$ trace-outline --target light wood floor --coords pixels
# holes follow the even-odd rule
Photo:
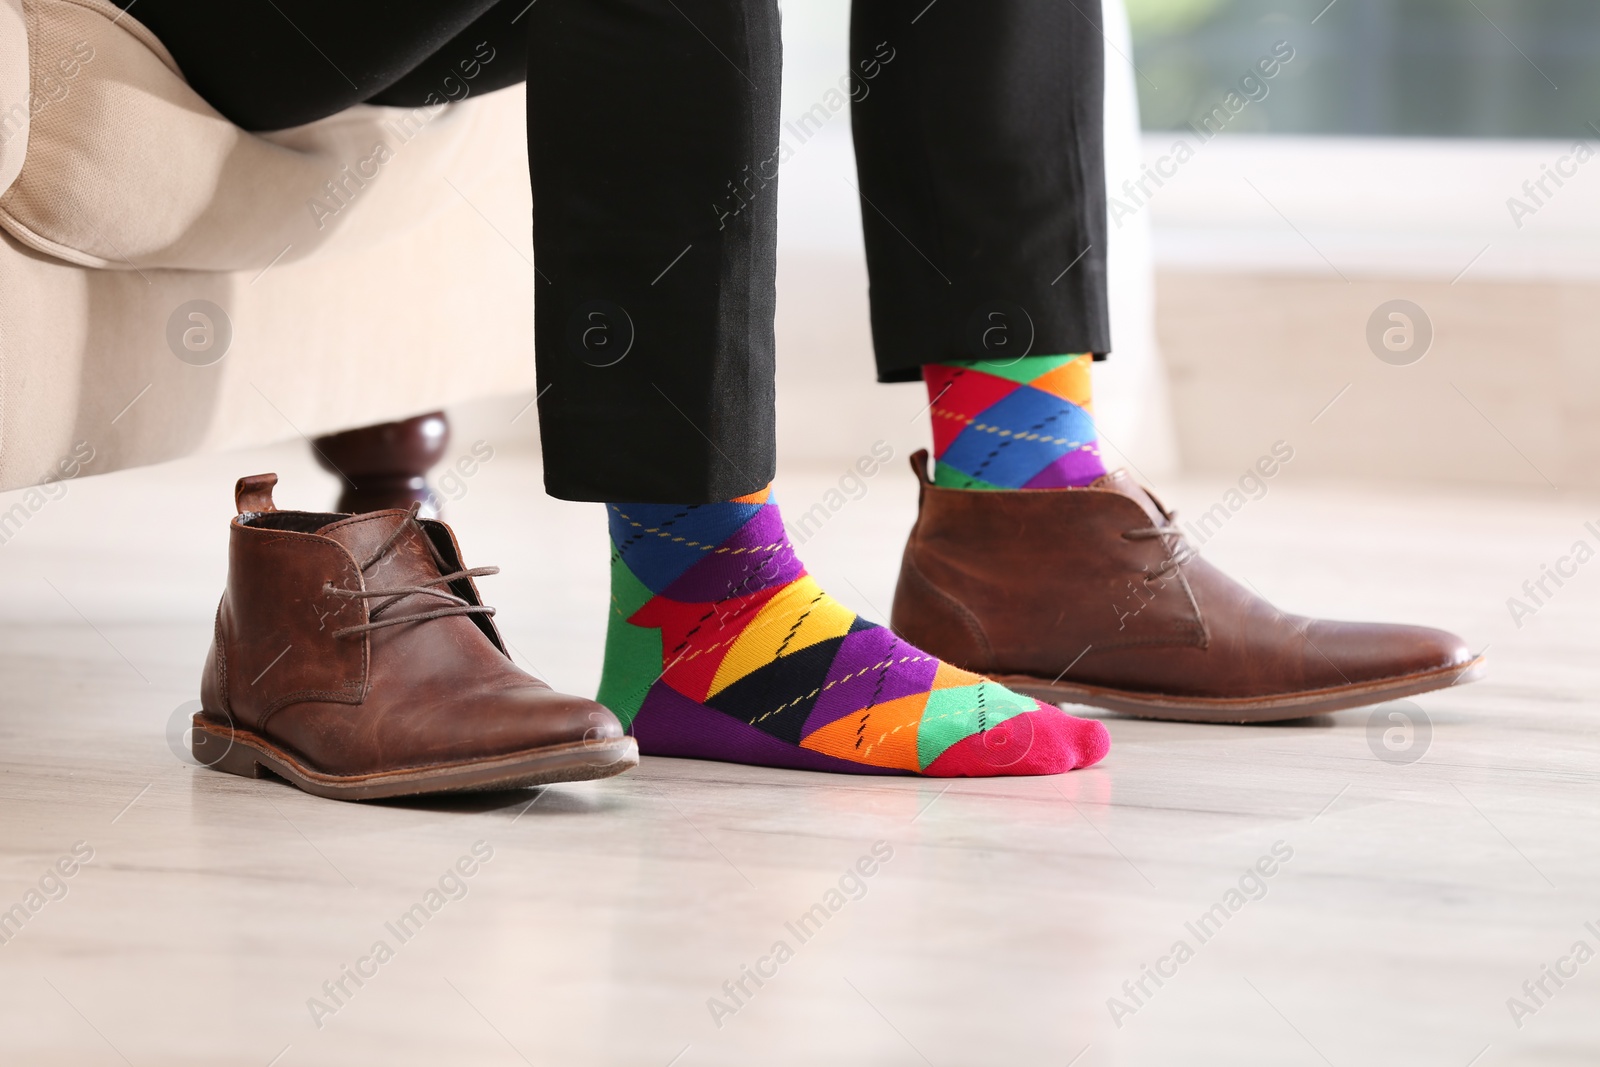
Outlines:
[[[657,758],[613,781],[451,803],[352,806],[186,766],[168,749],[171,724],[192,700],[224,567],[230,484],[238,474],[278,469],[281,506],[326,507],[335,486],[295,446],[83,481],[33,515],[0,553],[0,912],[21,902],[74,847],[93,854],[0,950],[0,1064],[288,1067],[315,1064],[917,1065],[1591,1065],[1600,1060],[1600,961],[1589,961],[1516,1021],[1506,1003],[1583,941],[1600,951],[1600,733],[1595,724],[1600,561],[1589,563],[1518,629],[1504,601],[1600,522],[1600,501],[1539,492],[1492,495],[1283,483],[1236,513],[1205,550],[1288,609],[1449,625],[1490,650],[1491,680],[1414,702],[1431,724],[1431,745],[1409,765],[1375,756],[1367,711],[1253,729],[1110,720],[1115,748],[1101,767],[1053,779],[942,782],[856,779]],[[599,509],[544,499],[531,458],[508,446],[470,480],[452,515],[471,564],[500,563],[507,573],[484,584],[519,655],[559,687],[592,693],[602,648],[606,555]],[[838,596],[883,619],[915,493],[899,459],[804,548],[811,567]],[[473,848],[493,854],[404,942],[389,928]],[[843,471],[787,471],[778,491],[791,508],[809,507]],[[1183,481],[1161,489],[1188,513],[1207,509],[1226,485]],[[771,974],[715,1019],[710,1002],[749,968]],[[1275,848],[1288,858],[1231,903],[1228,892]],[[371,975],[334,1000],[323,988],[359,964]],[[798,935],[790,926],[819,903],[828,918]],[[1189,926],[1222,903],[1204,942]],[[872,877],[846,875],[877,848]],[[393,958],[361,965],[381,940]],[[1193,957],[1161,963],[1181,939]],[[1158,988],[1143,965],[1167,969]]]

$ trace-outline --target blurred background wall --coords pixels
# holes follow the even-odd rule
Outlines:
[[[1233,469],[1275,435],[1301,441],[1296,474],[1590,486],[1600,483],[1600,373],[1592,356],[1600,314],[1600,167],[1592,158],[1600,143],[1600,5],[1579,0],[1129,0],[1145,146],[1140,171],[1112,179],[1112,194],[1153,220],[1160,342],[1170,369],[1182,463],[1194,471]],[[1137,189],[1144,169],[1172,159],[1181,143],[1194,153],[1163,185]],[[1258,61],[1282,54],[1275,77],[1261,79]],[[1401,299],[1404,321],[1390,318]]]

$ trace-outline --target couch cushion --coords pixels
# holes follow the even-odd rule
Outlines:
[[[359,106],[313,124],[263,135],[244,132],[226,120],[189,87],[169,53],[145,27],[106,0],[20,0],[26,28],[31,110],[22,169],[0,199],[0,227],[25,246],[73,264],[110,269],[246,270],[302,258],[336,238],[342,247],[361,246],[386,239],[460,200],[444,172],[475,174],[474,154],[488,167],[505,153],[522,152],[502,135],[473,137],[480,101],[412,109]],[[0,57],[17,42],[5,14],[18,0],[0,0]]]

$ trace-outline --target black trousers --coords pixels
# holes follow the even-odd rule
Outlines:
[[[409,106],[442,102],[527,80],[529,159],[534,198],[536,341],[547,489],[567,499],[698,503],[759,490],[774,475],[774,313],[778,169],[784,161],[844,106],[851,109],[871,291],[872,326],[879,381],[910,381],[928,361],[1109,350],[1102,135],[1103,47],[1100,29],[1078,5],[1036,0],[855,0],[850,67],[837,89],[786,122],[779,114],[781,49],[777,0],[229,0],[119,0],[164,41],[195,88],[230,119],[251,130],[303,124],[362,101]]]

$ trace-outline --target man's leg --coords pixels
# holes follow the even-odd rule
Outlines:
[[[896,0],[858,0],[853,13],[852,48],[859,80],[853,113],[872,289],[873,324],[880,380],[926,379],[933,421],[937,484],[965,488],[1011,488],[1086,485],[1104,474],[1090,407],[1089,354],[1109,350],[1102,143],[1103,43],[1097,28],[1073,5],[1041,0],[957,0],[932,7]]]
[[[1477,662],[1453,635],[1423,628],[1335,623],[1286,616],[1198,558],[1174,517],[1123,474],[1105,474],[1090,412],[1088,354],[1108,351],[1105,269],[1106,236],[1101,137],[1103,46],[1095,8],[1033,0],[857,0],[852,38],[857,71],[866,81],[853,110],[880,380],[926,380],[939,470],[929,479],[923,454],[915,458],[924,483],[920,515],[906,551],[892,618],[898,631],[936,655],[1037,696],[1162,718],[1239,722],[1292,718],[1425,691],[1473,677]]]
[[[880,381],[918,381],[925,363],[982,358],[1005,363],[1020,356],[1107,352],[1111,346],[1106,297],[1106,222],[1102,148],[1103,40],[1075,4],[1036,0],[856,0],[852,21],[853,71],[858,79],[852,112],[872,298],[872,323]]]
[[[221,114],[246,130],[274,130],[305,124],[366,101],[407,106],[442,103],[521,82],[526,75],[526,31],[513,23],[523,5],[511,0],[275,0],[115,0],[150,29],[173,54],[189,83]]]
[[[547,487],[559,497],[607,501],[612,550],[611,616],[600,699],[629,725],[644,752],[841,772],[977,775],[1053,773],[1096,762],[1107,750],[1106,730],[938,661],[827,597],[796,557],[767,484],[773,474],[773,333],[779,68],[776,0],[542,0],[533,10],[529,121],[538,270],[538,350]]]
[[[564,499],[704,503],[725,500],[766,487],[775,471],[773,318],[775,303],[776,183],[751,175],[776,156],[781,49],[775,0],[541,0],[530,9],[529,155],[533,189],[539,406],[547,489]]]

